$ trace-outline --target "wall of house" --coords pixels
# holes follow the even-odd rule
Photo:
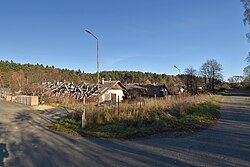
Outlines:
[[[123,100],[123,96],[124,96],[123,90],[117,89],[109,89],[111,90],[107,90],[104,94],[100,96],[100,102],[109,101],[111,100],[111,94],[116,94],[116,102],[118,102],[118,95],[119,97],[119,101],[122,101]]]

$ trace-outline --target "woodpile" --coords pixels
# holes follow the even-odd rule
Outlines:
[[[97,86],[92,84],[82,83],[84,84],[78,84],[63,82],[49,82],[41,84],[43,85],[43,87],[50,93],[46,93],[50,96],[61,97],[71,97],[77,100],[83,100],[84,96],[87,97],[91,96],[93,94],[97,91]]]

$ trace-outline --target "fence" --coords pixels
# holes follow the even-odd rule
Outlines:
[[[7,95],[6,97],[6,101],[10,101],[13,102],[27,105],[32,106],[37,105],[39,104],[39,100],[38,96],[31,96],[23,95],[13,96]]]

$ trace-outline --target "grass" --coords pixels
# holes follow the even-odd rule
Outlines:
[[[191,96],[178,98],[174,97],[169,99],[159,99],[152,102],[154,103],[153,107],[149,105],[138,108],[138,107],[124,103],[121,111],[118,113],[108,107],[98,112],[92,112],[87,115],[87,126],[83,130],[81,127],[81,120],[80,113],[59,119],[51,128],[55,130],[63,131],[75,135],[89,135],[99,137],[123,139],[129,139],[141,137],[167,132],[191,132],[205,128],[214,125],[219,117],[218,106],[219,108],[218,102],[221,96],[200,95],[195,97]],[[146,99],[148,104],[153,101]]]

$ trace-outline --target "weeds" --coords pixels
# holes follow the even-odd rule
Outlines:
[[[159,99],[143,99],[138,102],[125,102],[120,104],[119,113],[116,106],[104,106],[97,112],[96,106],[90,105],[85,106],[87,113],[87,126],[85,129],[81,129],[81,111],[74,115],[74,118],[71,116],[58,120],[55,124],[60,131],[62,125],[64,128],[73,130],[81,134],[87,134],[102,137],[125,139],[140,137],[168,131],[192,131],[210,126],[216,123],[216,121],[219,116],[218,110],[217,112],[219,96],[201,95],[196,96],[188,96],[170,97]],[[81,104],[74,104],[74,108],[81,109]]]

